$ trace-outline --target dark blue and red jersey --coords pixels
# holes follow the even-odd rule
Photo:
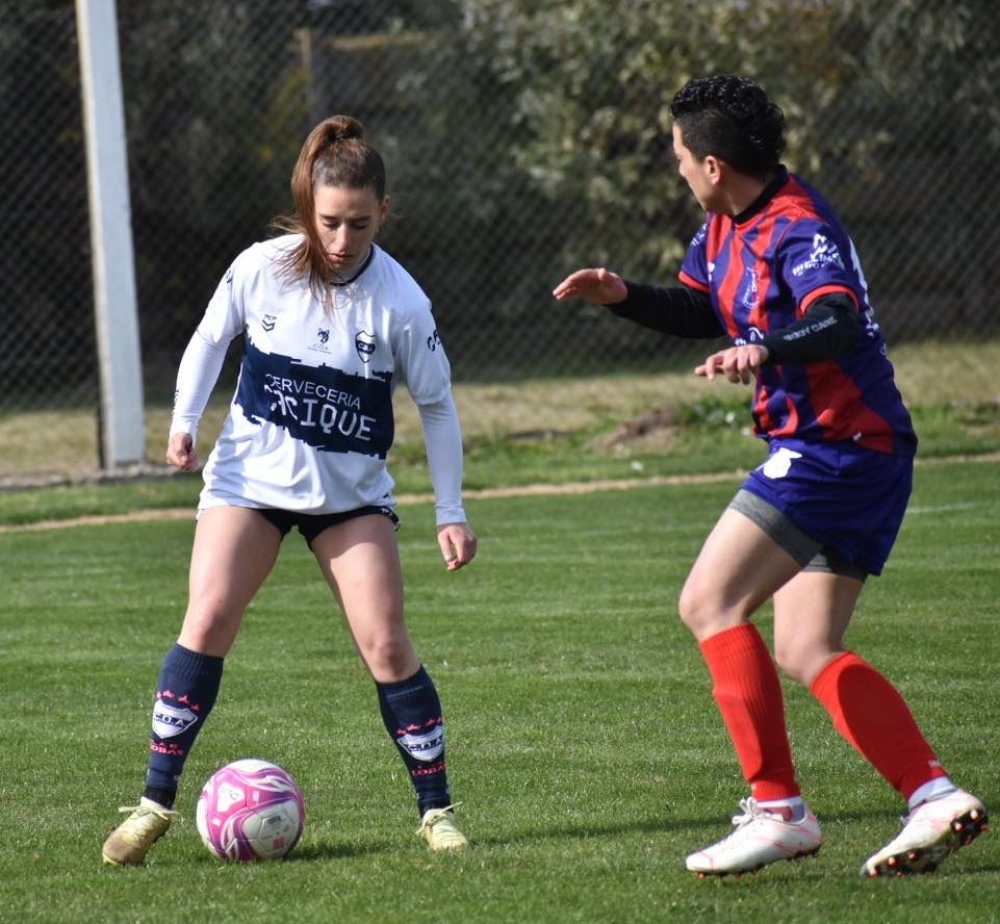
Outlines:
[[[764,438],[828,442],[847,441],[879,452],[913,456],[917,442],[909,414],[898,391],[884,340],[868,300],[867,285],[854,245],[828,202],[814,189],[795,175],[783,172],[784,181],[771,185],[773,193],[736,218],[709,212],[705,223],[691,241],[679,275],[684,284],[707,294],[723,328],[735,345],[752,344],[800,320],[818,298],[833,294],[845,294],[852,302],[862,334],[857,345],[835,358],[815,363],[774,362],[763,365],[757,378],[752,407],[756,433]]]

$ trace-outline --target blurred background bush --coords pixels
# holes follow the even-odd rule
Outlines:
[[[671,283],[687,243],[701,219],[670,154],[667,108],[673,93],[691,76],[730,70],[759,79],[784,107],[790,126],[788,164],[826,192],[856,239],[878,316],[891,344],[996,342],[1000,334],[991,288],[1000,267],[1000,72],[994,0],[717,0],[711,4],[680,0],[280,0],[117,0],[145,400],[150,408],[168,408],[178,359],[216,285],[237,251],[270,234],[270,220],[290,208],[288,178],[302,141],[315,121],[342,112],[360,118],[387,159],[394,216],[381,239],[429,292],[457,385],[651,372],[690,362],[690,349],[589,308],[555,304],[550,289],[568,272],[582,265],[607,265],[633,278]],[[99,392],[76,16],[72,0],[20,0],[0,8],[0,200],[4,213],[0,259],[0,421],[8,424],[0,451],[0,477],[19,467],[37,426],[10,429],[21,414],[95,410]],[[96,440],[75,464],[98,467]],[[30,468],[52,470],[44,456]]]

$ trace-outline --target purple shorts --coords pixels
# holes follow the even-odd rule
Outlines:
[[[874,576],[881,573],[900,529],[912,488],[913,459],[860,448],[851,443],[807,443],[791,440],[771,441],[768,460],[751,472],[742,487],[774,507],[803,532],[844,561]]]

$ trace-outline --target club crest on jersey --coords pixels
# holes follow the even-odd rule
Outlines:
[[[262,326],[265,331],[269,332],[274,329],[276,321],[276,316],[268,314],[262,316]]]
[[[327,353],[331,352],[328,345],[330,336],[330,329],[318,329],[317,336],[315,342],[311,345],[310,350]]]
[[[744,274],[743,292],[741,302],[745,309],[752,310],[757,306],[759,293],[758,278],[758,274],[753,269],[747,269]]]
[[[368,363],[374,354],[376,347],[376,340],[374,336],[362,330],[356,333],[355,340],[355,346],[359,357],[363,363]]]

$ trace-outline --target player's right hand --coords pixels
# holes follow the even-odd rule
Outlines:
[[[199,467],[199,459],[191,434],[179,432],[170,436],[166,453],[166,460],[168,464],[175,467],[184,472],[193,472]]]
[[[553,291],[554,297],[561,300],[571,297],[577,297],[592,303],[608,305],[623,301],[628,296],[627,288],[622,278],[615,273],[605,268],[586,268],[574,272],[561,282]]]

